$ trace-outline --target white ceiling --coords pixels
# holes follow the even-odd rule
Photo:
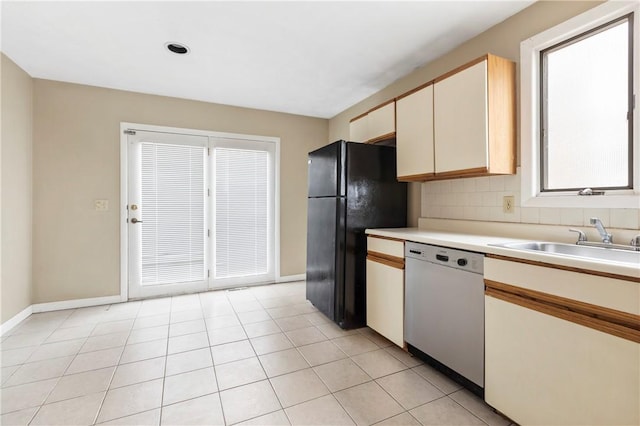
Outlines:
[[[33,77],[239,106],[326,118],[330,118],[529,5],[534,1],[476,1],[352,2],[224,2],[220,1],[60,2],[2,1],[1,50]],[[164,44],[170,41],[182,42],[191,48],[191,54],[180,56],[165,51]]]

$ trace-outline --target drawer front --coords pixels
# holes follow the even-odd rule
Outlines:
[[[634,282],[553,268],[484,257],[484,274],[485,280],[506,284],[604,307],[636,315],[640,315],[640,284]]]
[[[404,258],[404,241],[381,238],[374,236],[368,236],[367,241],[367,251],[371,254],[377,253],[395,257],[400,258]]]

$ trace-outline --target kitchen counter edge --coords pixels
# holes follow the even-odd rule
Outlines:
[[[497,255],[512,258],[545,263],[580,269],[624,276],[640,280],[640,267],[617,262],[589,260],[546,253],[539,253],[493,246],[489,244],[498,244],[512,242],[533,241],[514,238],[495,236],[467,234],[437,231],[432,231],[416,228],[385,228],[381,229],[367,229],[365,234],[440,246],[476,252],[480,253]]]

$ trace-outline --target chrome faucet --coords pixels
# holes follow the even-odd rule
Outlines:
[[[594,225],[599,233],[602,239],[602,243],[608,244],[612,244],[613,242],[613,238],[612,234],[608,233],[599,218],[590,218],[590,224]]]

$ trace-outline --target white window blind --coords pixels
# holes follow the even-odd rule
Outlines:
[[[271,182],[269,166],[269,151],[216,147],[214,151],[215,185],[215,278],[222,279],[226,278],[254,276],[268,274],[270,270],[270,202],[269,202]]]
[[[146,143],[142,144],[141,177],[142,181],[141,210],[142,229],[141,244],[142,257],[141,274],[142,285],[148,285],[205,280],[205,168],[206,148],[199,146]]]

